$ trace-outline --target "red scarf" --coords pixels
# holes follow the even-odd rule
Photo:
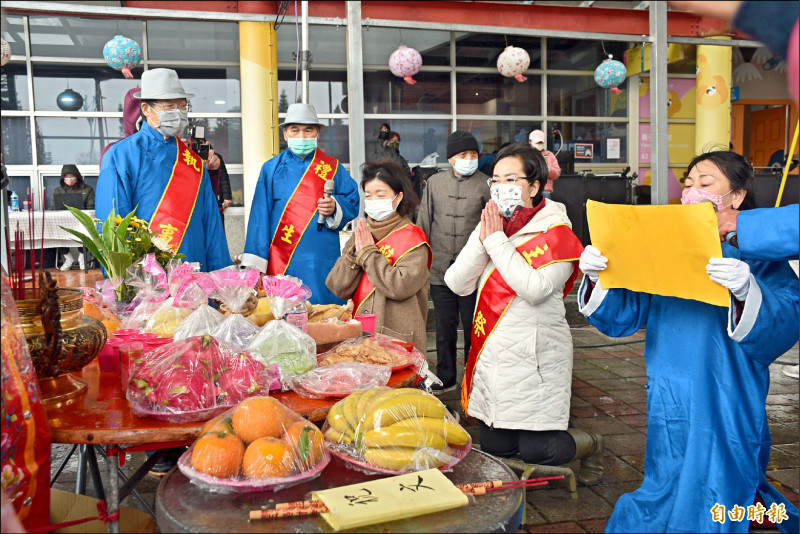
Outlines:
[[[507,237],[510,237],[516,233],[526,225],[545,205],[545,200],[543,196],[541,200],[537,206],[529,208],[522,207],[516,209],[508,219],[503,216],[503,229]]]

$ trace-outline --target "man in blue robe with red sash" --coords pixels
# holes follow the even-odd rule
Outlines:
[[[313,106],[306,104],[291,104],[288,109],[285,121],[282,126],[288,149],[263,164],[255,190],[250,212],[244,251],[240,260],[241,266],[252,266],[269,275],[285,274],[300,278],[312,291],[310,302],[315,304],[344,303],[325,286],[326,278],[340,255],[339,230],[358,214],[360,198],[356,182],[336,159],[325,154],[317,147],[321,126]]]
[[[232,265],[219,211],[208,173],[199,155],[194,152],[177,137],[188,124],[188,98],[195,96],[185,92],[174,70],[158,68],[146,71],[142,74],[141,91],[133,96],[141,101],[140,108],[144,119],[138,132],[123,139],[109,148],[102,160],[96,195],[96,217],[104,221],[112,210],[123,217],[135,208],[137,217],[149,221],[151,229],[175,251],[186,255],[185,261],[198,262],[202,271],[211,271]]]

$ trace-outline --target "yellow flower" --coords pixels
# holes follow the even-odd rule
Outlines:
[[[121,223],[123,219],[120,215],[116,215],[114,222],[115,226],[117,226]]]
[[[140,238],[135,238],[135,241],[141,242],[143,240]]]

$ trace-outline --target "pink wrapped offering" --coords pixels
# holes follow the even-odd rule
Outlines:
[[[296,378],[287,379],[287,385],[298,394],[311,398],[343,398],[356,391],[363,390],[387,384],[392,372],[391,368],[385,366],[351,362],[346,362],[315,368]]]
[[[126,395],[135,414],[178,423],[206,420],[222,412],[249,396],[267,394],[272,378],[264,365],[250,357],[247,352],[237,352],[207,335],[194,337],[154,347],[146,347],[143,355],[130,363],[130,373]]]

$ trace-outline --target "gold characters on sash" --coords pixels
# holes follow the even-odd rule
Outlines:
[[[316,165],[314,171],[317,176],[324,180],[327,180],[327,176],[333,169],[331,165],[327,163],[323,160],[320,160],[320,163]]]
[[[170,224],[159,224],[160,230],[158,236],[169,244],[172,240],[175,233],[179,229]]]
[[[382,245],[379,250],[387,259],[387,260],[391,260],[392,257],[394,253],[394,249],[388,243],[383,245]]]
[[[535,249],[528,251],[522,252],[523,257],[524,257],[530,266],[532,263],[532,259],[542,254],[548,250],[548,245],[545,243],[542,249],[538,245]]]
[[[200,173],[202,169],[197,166],[197,160],[192,154],[188,148],[184,150],[183,156],[185,163],[196,171]]]
[[[474,319],[474,332],[476,336],[486,335],[485,333],[484,326],[487,320],[479,309]]]
[[[281,240],[289,244],[292,244],[292,237],[295,231],[293,224],[288,224],[283,227],[282,231],[284,232],[283,237],[282,235]]]

